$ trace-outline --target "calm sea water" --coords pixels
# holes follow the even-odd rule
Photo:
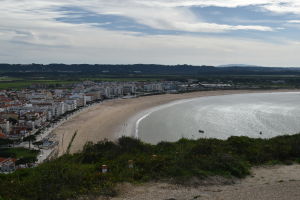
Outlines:
[[[138,124],[138,136],[143,141],[155,144],[161,141],[176,141],[182,137],[191,138],[211,138],[226,139],[231,136],[247,136],[255,138],[268,138],[285,134],[294,134],[300,132],[300,93],[263,93],[261,94],[244,94],[204,97],[182,101],[174,102],[163,107],[153,108],[152,112],[141,119]],[[205,133],[199,133],[199,130],[203,130]]]

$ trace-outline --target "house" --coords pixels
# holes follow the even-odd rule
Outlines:
[[[42,112],[28,112],[20,116],[20,119],[23,120],[30,120],[34,122],[35,128],[37,128],[41,126],[45,121],[46,123],[47,118],[46,111]]]
[[[73,90],[72,88],[72,93],[85,93],[86,91],[85,87],[83,85],[80,85],[76,86]]]
[[[83,85],[90,86],[90,85],[94,85],[94,82],[92,81],[86,80],[88,81],[83,81],[83,83],[82,81]]]
[[[44,88],[48,88],[49,86],[45,84],[39,83],[32,83],[30,86],[31,89]]]
[[[18,114],[13,112],[9,112],[11,113],[7,113],[6,118],[7,119],[11,118],[12,119],[18,120]]]
[[[0,139],[7,139],[8,138],[4,133],[0,132]]]
[[[11,130],[8,136],[9,138],[14,140],[23,139],[23,138],[28,136],[29,134],[29,132],[27,132],[27,128],[25,122],[24,125],[20,126],[18,126],[12,127],[12,132]]]
[[[0,101],[0,105],[13,105],[14,104],[14,100],[10,99],[1,99]]]
[[[3,174],[4,173],[10,173],[15,171],[16,167],[15,163],[17,160],[18,159],[10,158],[6,158],[0,157],[0,168]]]

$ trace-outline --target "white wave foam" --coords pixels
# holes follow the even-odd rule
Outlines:
[[[152,113],[158,110],[168,107],[178,104],[184,103],[187,102],[195,101],[199,99],[200,98],[204,98],[202,97],[195,97],[197,98],[193,98],[188,100],[184,100],[178,101],[173,103],[158,107],[155,109],[151,111],[145,115],[140,118],[139,119],[136,123],[135,132],[135,138],[139,139],[138,138],[138,130],[139,124],[141,121]]]

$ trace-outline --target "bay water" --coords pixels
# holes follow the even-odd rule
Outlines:
[[[176,141],[183,137],[191,139],[204,138],[211,138],[226,139],[231,136],[246,136],[254,138],[270,138],[280,135],[300,133],[300,93],[296,92],[285,92],[283,93],[266,93],[240,94],[217,96],[202,97],[174,102],[158,107],[152,109],[149,113],[138,120],[137,124],[136,135],[143,141],[150,143],[155,144],[161,141]],[[203,129],[204,133],[198,131]]]

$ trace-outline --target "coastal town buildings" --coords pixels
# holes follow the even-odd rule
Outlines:
[[[201,89],[209,87],[208,83],[199,83],[194,79],[190,79],[185,82],[173,81],[132,81],[128,82],[122,81],[107,81],[97,82],[86,80],[79,83],[69,84],[65,84],[70,88],[55,87],[33,82],[27,89],[12,90],[0,90],[0,139],[7,139],[14,140],[13,143],[14,144],[28,136],[44,131],[58,123],[60,120],[64,121],[72,115],[72,111],[80,111],[91,104],[97,102],[107,99],[122,98],[135,98],[141,95],[146,95],[158,93],[174,93]],[[0,164],[0,171],[8,173],[13,172],[18,166],[15,165],[15,159],[9,158],[4,158]],[[57,145],[58,141],[51,141],[48,137],[43,137],[40,141],[44,143],[39,146],[45,149],[50,149]],[[22,167],[27,167],[27,164]],[[225,85],[229,87],[231,85]]]
[[[66,89],[49,87],[48,85],[37,83],[31,83],[28,89],[14,90],[0,90],[0,131],[9,138],[16,138],[20,139],[27,136],[33,131],[41,127],[46,123],[78,108],[87,106],[91,102],[103,100],[103,99],[118,98],[125,96],[139,95],[159,92],[174,93],[181,91],[196,90],[203,88],[218,87],[222,88],[233,86],[229,84],[213,83],[200,83],[195,79],[189,79],[185,82],[173,81],[136,81],[126,82],[122,81],[118,82],[117,81],[107,82],[109,81],[96,82],[88,80],[78,83],[72,84],[72,88]]]

